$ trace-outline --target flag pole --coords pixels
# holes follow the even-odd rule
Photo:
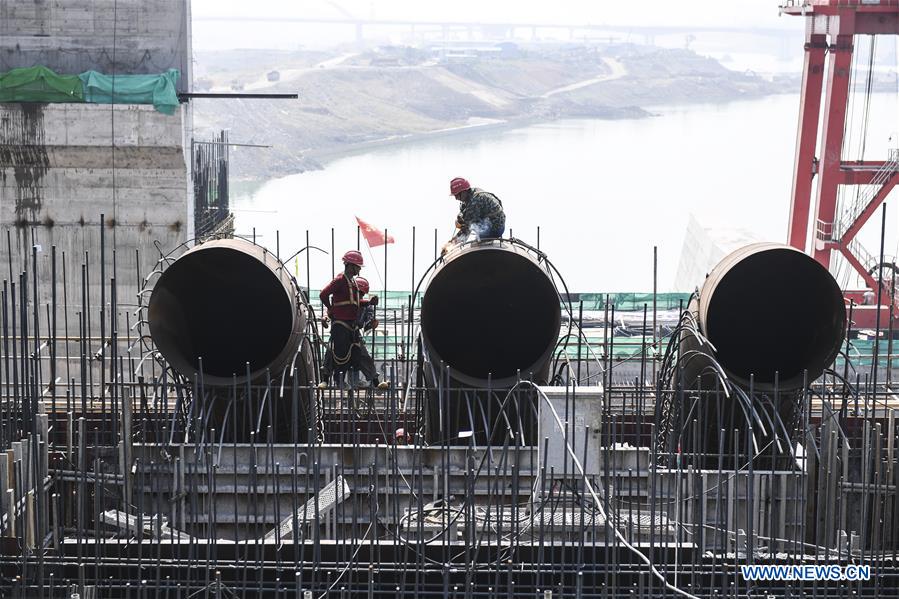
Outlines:
[[[379,285],[381,287],[383,287],[384,283],[377,265],[377,261],[374,256],[373,251],[371,247],[366,240],[366,247],[367,245],[369,255],[371,259],[371,265],[373,266],[378,277]]]
[[[384,283],[377,265],[377,261],[374,256],[373,249],[366,238],[366,244],[371,261],[371,264],[374,268],[379,280],[379,287],[384,287]],[[372,359],[375,359],[377,352],[377,345],[375,335],[375,330],[371,329],[370,333],[371,335]],[[386,296],[382,299],[386,302]],[[364,337],[365,333],[363,330],[362,334]],[[385,240],[386,242],[386,235]]]
[[[361,251],[361,241],[360,237],[365,237],[369,255],[371,259],[371,263],[374,267],[376,273],[381,287],[384,287],[385,281],[380,272],[377,265],[377,261],[374,255],[370,240],[369,239],[369,229],[375,229],[370,225],[362,221],[356,216],[354,217],[357,222],[357,249]],[[386,230],[383,232],[378,231],[382,236],[383,246],[390,242]],[[363,224],[366,226],[366,235],[360,235]],[[386,273],[386,249],[385,251],[385,275]]]

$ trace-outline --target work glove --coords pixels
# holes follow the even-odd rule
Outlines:
[[[322,325],[323,329],[328,329],[329,327],[329,318],[328,316],[324,316],[323,318],[322,316]]]

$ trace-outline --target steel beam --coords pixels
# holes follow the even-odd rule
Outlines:
[[[827,80],[824,109],[824,125],[822,133],[822,154],[820,159],[815,214],[817,222],[832,227],[835,216],[842,158],[842,151],[850,78],[853,47],[853,36],[849,34],[836,36],[835,48],[831,50],[828,63]],[[830,265],[830,249],[826,245],[827,240],[816,236],[814,248],[814,258],[828,269]],[[848,10],[844,17],[851,20],[853,13]]]
[[[868,161],[859,161],[843,162],[840,168],[840,185],[866,185],[871,184],[874,179],[888,162],[880,160]]]
[[[797,136],[788,236],[788,244],[802,251],[806,250],[812,184],[816,170],[815,156],[825,62],[826,35],[809,35],[805,47],[799,125]]]
[[[881,187],[869,203],[842,236],[840,240],[841,245],[846,246],[851,242],[860,230],[884,201],[899,180],[899,172],[895,172]]]
[[[868,272],[866,268],[850,250],[846,245],[836,245],[845,258],[856,271],[863,279],[870,289],[876,290],[879,284],[877,280]]]
[[[895,35],[899,33],[899,8],[895,6],[891,9],[895,12],[868,13],[842,8],[840,14],[816,15],[808,18],[809,24],[809,33],[815,35],[834,34],[839,31],[846,31],[846,13],[853,15],[848,18],[854,21],[853,32],[859,35]]]

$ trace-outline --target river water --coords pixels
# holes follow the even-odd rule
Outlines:
[[[250,234],[254,226],[260,241],[274,250],[278,230],[282,258],[305,246],[307,229],[311,244],[330,252],[333,227],[337,255],[356,246],[356,216],[393,235],[397,243],[389,245],[386,272],[388,289],[409,289],[412,285],[412,235],[415,226],[415,278],[433,260],[435,228],[440,244],[451,235],[458,204],[447,195],[450,178],[463,175],[475,185],[493,192],[503,200],[507,216],[507,231],[535,245],[540,226],[540,246],[559,269],[572,291],[643,291],[652,289],[652,246],[658,246],[659,291],[674,290],[676,271],[690,214],[707,228],[741,228],[757,240],[785,241],[798,110],[798,96],[790,95],[719,104],[655,107],[653,118],[626,120],[565,120],[510,129],[476,131],[381,147],[329,162],[324,170],[275,179],[233,199],[238,234]],[[897,97],[881,93],[874,98],[867,138],[868,158],[880,157],[897,138]],[[302,285],[308,277],[313,288],[320,288],[332,274],[332,256],[311,250],[308,276],[303,254],[295,266]],[[364,273],[378,290],[384,287],[384,247],[370,254],[363,239],[362,248],[369,265]],[[895,244],[896,212],[892,212],[888,244]],[[876,252],[877,231],[868,247]]]

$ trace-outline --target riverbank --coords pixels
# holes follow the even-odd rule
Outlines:
[[[570,118],[629,119],[650,117],[649,105],[721,102],[795,91],[792,81],[769,81],[752,74],[731,72],[716,61],[688,51],[622,44],[604,46],[542,47],[518,49],[515,53],[465,60],[438,60],[424,53],[397,48],[328,57],[319,56],[281,61],[291,66],[284,80],[259,90],[259,79],[244,67],[240,74],[258,91],[299,93],[299,100],[194,100],[195,136],[201,137],[222,128],[229,128],[234,142],[272,146],[267,149],[234,147],[231,155],[232,177],[254,181],[318,169],[334,159],[388,145],[449,136],[457,137]],[[232,76],[226,71],[218,73],[218,82]],[[292,68],[299,63],[313,66]]]
[[[504,120],[452,127],[437,130],[391,136],[386,138],[346,145],[316,152],[309,157],[314,160],[317,169],[326,167],[328,163],[347,157],[364,154],[375,149],[450,138],[457,140],[464,144],[466,138],[474,139],[487,133],[501,133],[508,130],[521,128],[568,118],[579,118],[563,116],[554,118],[535,117],[523,117],[511,120]],[[636,107],[629,109],[610,111],[605,115],[596,115],[592,117],[607,120],[642,118],[653,116],[653,113]]]

